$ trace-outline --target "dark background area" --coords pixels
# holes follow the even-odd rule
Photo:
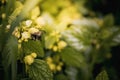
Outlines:
[[[93,11],[97,13],[102,13],[100,14],[104,15],[112,13],[114,15],[115,19],[115,23],[116,25],[120,25],[120,0],[88,0],[88,2],[86,4],[87,8],[88,8]]]
[[[86,3],[86,7],[96,13],[99,14],[103,15],[103,16],[111,13],[111,15],[112,13],[115,19],[115,25],[120,25],[120,0],[90,0]],[[95,68],[93,74],[94,72],[94,76],[96,76],[96,74],[98,74],[103,66],[106,67],[106,68],[109,73],[108,73],[110,80],[120,80],[120,46],[116,46],[111,49],[112,57],[110,60],[106,60],[104,63],[98,64],[95,65]]]

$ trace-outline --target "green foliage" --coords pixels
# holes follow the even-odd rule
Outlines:
[[[100,28],[99,26],[94,20],[90,19],[80,19],[82,20],[78,20],[74,22],[73,23],[70,27],[71,28],[69,28],[65,31],[63,32],[63,36],[68,43],[72,43],[70,44],[69,45],[79,51],[85,50],[84,51],[88,48],[91,47],[92,40],[95,38],[96,38],[97,33],[100,34],[98,32]]]
[[[8,22],[9,22],[9,25],[12,21],[13,23],[13,21],[18,15],[21,11],[22,7],[23,9],[23,5],[20,1],[16,1],[15,3],[15,7],[14,11],[10,14]]]
[[[2,38],[0,42],[0,48],[2,49],[0,49],[2,53],[3,65],[5,69],[5,74],[7,75],[5,75],[7,80],[9,79],[9,73],[10,72],[6,71],[10,69],[11,71],[11,80],[16,80],[17,68],[16,69],[17,62],[17,58],[18,54],[17,56],[18,50],[17,39],[12,36],[11,35],[15,27],[19,25],[20,21],[24,19],[25,18],[27,13],[37,4],[38,4],[40,0],[37,0],[31,1],[33,0],[29,1],[27,0],[27,1],[24,6],[24,8],[20,11],[15,11],[14,12],[14,8],[16,10],[15,7],[15,3],[16,1],[14,0],[10,1],[12,0],[8,0],[6,10],[5,16],[6,15],[5,19],[3,19],[3,24],[1,25],[0,26],[1,29],[0,30],[1,34],[5,36],[4,37],[0,36]],[[9,19],[10,24],[11,22],[11,27],[9,31],[10,32],[6,32],[5,27],[7,26],[8,22],[5,22]],[[13,18],[10,20],[9,18],[10,14]],[[32,2],[32,6],[28,6],[31,2]],[[13,14],[12,15],[11,14],[13,11]],[[11,69],[9,67],[10,65]],[[15,13],[15,16],[13,16],[14,15]],[[0,15],[2,15],[1,13]]]
[[[16,65],[17,61],[16,63],[17,59],[18,48],[17,39],[13,36],[11,36],[7,42],[7,44],[6,44],[2,54],[3,63],[5,70],[9,70],[9,67],[11,67],[11,75],[12,77],[10,78],[15,79],[17,71]]]
[[[53,1],[55,0],[48,0],[44,1],[40,0],[6,0],[6,5],[4,6],[0,6],[0,19],[1,17],[0,24],[0,53],[2,53],[2,58],[3,66],[5,69],[5,73],[7,73],[7,77],[8,79],[5,80],[9,80],[9,76],[10,78],[11,76],[11,80],[16,80],[17,74],[17,62],[20,60],[21,65],[20,66],[23,71],[18,74],[23,75],[24,75],[25,69],[27,72],[30,80],[36,80],[87,80],[91,80],[93,79],[93,75],[94,66],[97,62],[97,64],[104,62],[107,59],[111,59],[111,55],[106,55],[108,54],[112,54],[110,53],[112,45],[113,46],[115,46],[120,44],[120,29],[114,25],[114,18],[112,14],[110,14],[100,19],[97,16],[95,17],[92,16],[86,17],[83,15],[88,14],[88,10],[84,7],[84,5],[87,0],[56,0],[56,2]],[[106,72],[107,71],[102,71],[96,78],[96,80],[108,80],[108,76]],[[20,77],[25,79],[26,76],[22,76]],[[12,75],[8,76],[10,73]],[[1,2],[5,0],[0,1]]]
[[[2,54],[3,54],[4,61],[3,59],[3,61],[5,65],[5,67],[8,67],[11,63],[17,59],[18,48],[17,39],[13,36],[11,36],[7,42],[7,44],[6,44]]]
[[[104,70],[98,74],[95,80],[109,80],[107,72]]]
[[[43,47],[40,41],[39,40],[33,41],[35,40],[30,40],[27,42],[22,42],[22,44],[23,54],[24,52],[26,56],[27,55],[33,53],[33,52],[37,54],[38,57],[43,57],[44,55]]]
[[[30,79],[35,80],[53,80],[53,76],[51,71],[50,71],[49,67],[45,61],[39,59],[35,59],[34,63],[32,65],[28,66],[28,72]]]
[[[54,77],[56,78],[53,80],[68,80],[68,77],[67,76],[63,74],[60,74]]]
[[[49,48],[49,46],[53,45],[56,41],[56,37],[52,36],[48,36],[46,42],[45,43],[45,47],[48,48]]]
[[[110,14],[104,17],[104,23],[103,23],[105,27],[110,27],[114,25],[114,18],[112,14]]]
[[[68,47],[69,48],[65,48],[65,49],[61,51],[60,56],[61,54],[62,59],[66,64],[70,66],[79,67],[80,68],[85,66],[85,60],[84,56],[80,53],[76,51],[75,50],[75,49]]]

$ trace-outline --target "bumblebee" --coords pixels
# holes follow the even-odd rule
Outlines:
[[[32,34],[31,33],[32,40],[40,40],[41,38],[42,31],[38,31],[40,32],[36,32]]]

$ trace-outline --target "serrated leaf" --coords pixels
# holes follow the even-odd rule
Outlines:
[[[95,80],[109,80],[107,72],[104,70],[98,74]]]
[[[66,48],[60,52],[60,54],[64,62],[68,65],[76,67],[80,67],[78,68],[85,66],[85,61],[84,56],[72,48],[68,47],[69,48]]]
[[[28,72],[29,76],[32,80],[53,80],[53,76],[52,73],[49,68],[48,64],[44,61],[39,59],[35,59],[34,63],[33,64],[29,66]]]
[[[38,58],[39,57],[43,57],[44,56],[44,52],[43,47],[40,41],[36,40],[37,41],[31,40],[27,41],[29,42],[24,42],[22,43],[22,47],[23,51],[25,54],[26,55],[30,54],[34,52],[37,53]]]

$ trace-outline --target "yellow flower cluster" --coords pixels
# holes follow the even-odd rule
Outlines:
[[[32,34],[40,32],[41,28],[41,26],[37,25],[38,24],[34,25],[31,23],[34,21],[30,20],[25,20],[27,21],[23,21],[20,26],[21,27],[16,27],[14,31],[13,30],[13,35],[17,37],[18,38],[18,42],[21,43],[23,41],[27,41],[32,38],[31,37]]]
[[[45,45],[47,45],[46,48],[50,49],[56,52],[56,51],[60,51],[59,52],[67,46],[67,43],[65,41],[61,40],[60,41],[61,35],[59,31],[52,31],[49,35],[45,37],[46,44],[47,43],[49,43]],[[51,39],[52,39],[52,40],[51,41]],[[49,45],[48,46],[48,44],[49,44]]]
[[[38,57],[37,56],[37,54],[35,53],[31,53],[31,54],[24,57],[24,61],[26,65],[30,65],[34,62],[34,58]]]
[[[56,31],[52,31],[54,32],[50,33],[50,35],[48,35],[54,37],[56,42],[58,42],[60,37],[61,37],[60,32]]]
[[[51,70],[51,71],[55,72],[60,71],[62,70],[63,62],[59,61],[60,62],[55,63],[52,57],[47,57],[46,59],[47,63],[49,66]]]
[[[62,41],[60,41],[55,45],[52,47],[53,51],[56,51],[54,52],[58,51],[59,51],[59,52],[67,46],[67,43],[66,42],[61,40]]]

